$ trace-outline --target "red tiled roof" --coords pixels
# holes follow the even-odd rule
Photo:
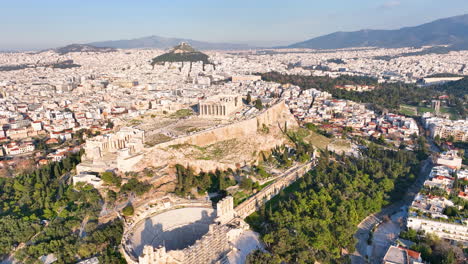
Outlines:
[[[415,250],[406,249],[407,252],[410,257],[417,260],[418,259],[420,259],[421,253],[414,251]]]
[[[453,178],[445,176],[439,176],[439,175],[434,178],[441,180],[446,179],[453,180]]]
[[[421,255],[422,254],[418,252],[413,250],[409,249],[399,246],[399,248],[405,250],[412,259],[420,259]]]

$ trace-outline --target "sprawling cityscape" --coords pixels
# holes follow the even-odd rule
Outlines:
[[[258,47],[239,44],[213,43],[157,37],[66,45],[60,48],[0,51],[0,263],[73,263],[194,264],[221,263],[242,264],[319,263],[450,264],[467,263],[468,250],[468,14],[440,20],[412,28],[386,31],[386,37],[379,33],[341,32],[282,47]],[[442,41],[434,36],[451,34]]]

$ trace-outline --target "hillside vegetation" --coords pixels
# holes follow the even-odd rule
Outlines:
[[[334,98],[351,100],[357,102],[369,104],[379,111],[386,109],[391,111],[398,112],[401,105],[419,106],[423,103],[437,98],[442,95],[448,95],[447,104],[453,108],[457,115],[462,118],[466,117],[468,100],[467,96],[468,86],[468,77],[459,81],[446,83],[448,84],[424,87],[420,87],[414,84],[396,83],[388,83],[378,84],[375,90],[364,92],[349,91],[335,88],[336,85],[356,84],[359,85],[377,85],[377,80],[372,78],[360,76],[341,76],[336,78],[317,76],[287,75],[276,72],[262,73],[262,80],[276,82],[283,84],[291,84],[296,85],[304,89],[314,88],[331,93]]]
[[[269,253],[256,252],[250,255],[247,263],[313,263],[317,261],[324,263],[346,263],[346,258],[342,254],[342,249],[352,253],[356,242],[353,235],[357,230],[357,224],[368,215],[378,211],[384,206],[401,197],[410,184],[414,182],[416,174],[419,170],[419,161],[413,152],[401,151],[396,152],[385,150],[372,145],[368,149],[363,151],[362,158],[352,158],[324,153],[318,162],[318,166],[267,203],[260,211],[253,214],[247,219],[253,228],[260,233]]]
[[[48,164],[29,173],[20,175],[14,178],[0,178],[0,260],[12,253],[19,263],[41,263],[38,258],[45,255],[53,254],[57,259],[56,263],[74,263],[93,256],[99,256],[99,263],[124,263],[118,250],[123,230],[123,223],[119,220],[103,224],[98,224],[98,217],[102,207],[102,198],[97,190],[88,185],[75,187],[66,182],[66,175],[73,170],[80,161],[81,152],[70,156],[60,162]]]
[[[197,51],[187,44],[183,43],[173,48],[170,52],[161,55],[152,59],[151,65],[159,64],[163,64],[166,62],[197,62],[202,61],[205,65],[210,63],[208,55],[201,52]]]

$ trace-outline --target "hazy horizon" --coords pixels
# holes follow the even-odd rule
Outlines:
[[[352,31],[364,29],[394,29],[422,24],[438,19],[468,13],[468,0],[450,0],[450,6],[437,0],[360,0],[358,4],[332,0],[325,3],[314,3],[304,0],[293,0],[286,3],[277,0],[249,2],[245,0],[223,3],[213,0],[203,0],[195,2],[178,0],[170,1],[157,0],[132,2],[107,0],[96,2],[86,0],[74,3],[52,0],[38,1],[26,0],[21,2],[13,2],[3,3],[4,14],[0,19],[1,23],[8,26],[0,29],[0,50],[35,50],[58,47],[74,43],[86,43],[102,41],[140,38],[154,35],[171,38],[184,38],[209,42],[241,43],[259,46],[267,46],[284,45],[339,31]]]

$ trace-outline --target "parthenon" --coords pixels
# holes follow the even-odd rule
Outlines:
[[[218,95],[206,99],[200,102],[198,106],[200,116],[204,117],[223,118],[227,118],[233,113],[238,110],[242,109],[242,97],[238,95]]]

